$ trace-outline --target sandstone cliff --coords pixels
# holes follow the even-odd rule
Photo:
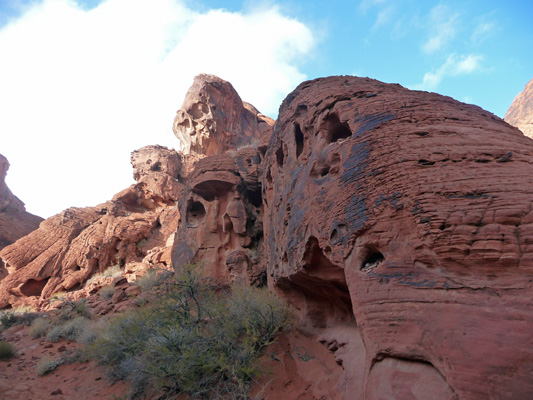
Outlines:
[[[527,399],[533,397],[533,210],[533,145],[530,139],[504,121],[478,107],[457,102],[451,98],[361,78],[331,77],[301,83],[283,102],[276,124],[242,101],[229,83],[208,74],[197,77],[174,121],[174,132],[184,145],[184,154],[152,145],[131,155],[137,184],[116,195],[112,201],[87,209],[69,209],[43,222],[40,228],[0,252],[10,272],[0,288],[0,307],[31,301],[38,303],[58,290],[75,290],[91,275],[115,262],[127,267],[139,264],[170,266],[177,270],[191,261],[202,265],[205,273],[226,284],[240,278],[251,284],[264,284],[293,304],[309,337],[302,341],[308,346],[315,334],[337,363],[315,363],[292,342],[298,361],[289,352],[283,359],[285,372],[291,368],[292,378],[284,380],[282,393],[292,398],[409,399]]]
[[[533,138],[533,78],[525,87],[523,91],[516,96],[508,110],[504,118],[508,123],[518,128],[527,136]]]
[[[81,288],[85,281],[97,272],[101,272],[111,265],[127,266],[132,272],[138,269],[137,263],[144,264],[141,269],[157,265],[164,266],[170,264],[170,239],[177,227],[179,213],[176,203],[183,186],[177,179],[181,168],[181,158],[175,151],[159,146],[148,146],[132,153],[132,163],[137,183],[119,193],[110,201],[94,207],[68,209],[42,222],[40,228],[0,251],[0,255],[9,274],[0,284],[0,308],[11,305],[26,304],[41,305],[54,293],[61,291],[73,291]]]
[[[40,223],[43,219],[26,211],[23,202],[11,192],[6,183],[5,178],[10,165],[8,161],[4,156],[0,154],[0,250],[5,247],[13,243],[18,239],[37,229]],[[0,258],[0,280],[4,278],[7,272],[4,268],[3,263]]]

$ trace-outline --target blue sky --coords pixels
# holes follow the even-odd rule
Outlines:
[[[171,130],[172,120],[194,75],[201,72],[213,73],[232,82],[242,97],[270,116],[275,117],[281,100],[301,81],[327,75],[352,75],[365,76],[415,89],[433,91],[478,105],[502,117],[514,98],[533,77],[533,1],[490,1],[370,0],[350,1],[276,1],[96,0],[50,0],[32,1],[0,0],[0,132],[0,151],[11,163],[7,184],[26,204],[29,211],[47,217],[70,206],[89,206],[105,201],[132,182],[128,153],[144,145],[157,143],[178,149],[179,145]]]

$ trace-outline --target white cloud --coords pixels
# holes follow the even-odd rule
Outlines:
[[[430,31],[430,37],[422,46],[423,51],[430,54],[436,52],[442,48],[456,36],[459,20],[459,13],[453,13],[446,5],[439,4],[432,9],[429,16],[428,24]]]
[[[414,89],[431,90],[435,90],[444,78],[449,77],[453,77],[461,75],[471,74],[481,70],[481,63],[484,58],[480,55],[464,55],[458,56],[454,54],[451,54],[443,65],[434,72],[429,72],[424,74],[423,81],[421,84],[415,86]]]
[[[158,144],[174,147],[180,146],[171,129],[173,119],[194,76],[199,73],[213,73],[231,82],[242,97],[263,112],[274,116],[283,97],[305,78],[298,66],[310,52],[314,43],[313,34],[305,25],[282,14],[276,6],[239,13],[214,10],[201,13],[188,8],[181,0],[107,0],[88,11],[72,0],[45,0],[28,8],[22,16],[0,29],[0,111],[0,152],[9,159],[11,165],[7,180],[12,191],[26,203],[29,211],[46,217],[68,207],[93,205],[111,198],[113,194],[132,183],[129,155],[132,150],[148,144]]]
[[[373,29],[376,29],[382,26],[384,26],[390,22],[394,14],[394,8],[389,6],[384,8],[379,11],[374,26],[373,24]]]
[[[477,24],[477,25],[471,37],[471,39],[474,43],[479,44],[484,41],[493,34],[497,27],[495,23],[489,22],[481,22]]]
[[[364,13],[365,13],[371,8],[375,6],[379,6],[379,5],[387,3],[388,0],[362,0],[359,5],[359,9]]]

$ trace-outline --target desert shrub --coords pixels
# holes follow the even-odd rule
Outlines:
[[[87,304],[87,298],[83,298],[77,301],[73,301],[66,298],[63,301],[61,310],[59,315],[59,319],[65,321],[80,316],[89,319],[93,316],[92,315],[90,308]]]
[[[58,342],[62,337],[62,326],[54,326],[47,334],[47,340],[53,343]]]
[[[288,325],[288,308],[264,289],[259,289],[239,286],[231,290],[224,290],[206,279],[200,279],[194,269],[188,268],[177,277],[168,280],[158,288],[158,302],[127,312],[108,321],[93,344],[87,347],[88,353],[103,364],[110,366],[114,378],[130,380],[138,394],[149,384],[171,395],[186,393],[195,398],[245,398],[250,384],[259,371],[257,360],[265,346],[273,342],[277,334]]]
[[[20,306],[13,309],[8,310],[0,311],[0,322],[3,328],[8,328],[11,326],[22,323],[29,326],[39,315],[32,306]]]
[[[6,360],[11,358],[15,356],[16,354],[16,347],[12,344],[8,342],[4,341],[0,341],[0,360]]]
[[[158,273],[156,269],[152,268],[147,270],[145,274],[141,277],[137,279],[136,284],[141,287],[142,292],[146,292],[151,290],[161,285],[174,274],[168,271],[163,271]]]
[[[0,323],[2,324],[2,328],[6,329],[15,324],[16,322],[16,318],[14,312],[11,310],[7,310],[5,311],[1,311],[0,314]]]
[[[64,361],[60,359],[55,359],[43,358],[37,365],[37,373],[40,377],[41,376],[45,375],[51,372],[61,365]]]
[[[57,342],[63,338],[70,340],[77,341],[82,337],[89,326],[89,320],[82,316],[76,318],[68,320],[52,328],[47,334],[47,339],[51,342]]]
[[[35,338],[40,338],[46,336],[47,333],[51,327],[51,324],[49,320],[41,317],[34,320],[31,325],[30,331],[29,331],[32,338],[37,339]]]
[[[79,343],[84,344],[89,344],[94,343],[97,338],[99,333],[102,329],[102,327],[106,322],[102,320],[93,320],[91,321],[86,321],[84,329],[79,332],[75,340]]]
[[[67,297],[67,293],[63,291],[58,292],[54,293],[50,296],[50,302],[52,303],[60,301],[64,301]]]
[[[105,286],[103,286],[98,292],[101,299],[105,301],[111,299],[115,292],[115,288],[113,286],[109,285]]]
[[[123,275],[123,271],[119,263],[111,266],[101,273],[94,274],[92,277],[87,280],[86,285],[87,285],[95,281],[100,278],[105,277],[112,277],[114,278]]]

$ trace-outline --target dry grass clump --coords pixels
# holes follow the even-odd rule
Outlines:
[[[12,358],[16,355],[17,351],[15,346],[11,343],[4,341],[0,341],[0,360],[7,360]]]

